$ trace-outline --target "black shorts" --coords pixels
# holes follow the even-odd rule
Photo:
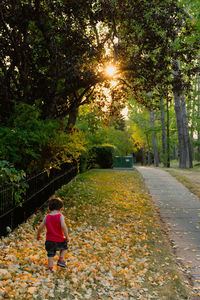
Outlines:
[[[68,248],[68,245],[66,241],[62,242],[56,242],[50,241],[46,241],[45,244],[45,248],[47,252],[47,256],[50,257],[54,257],[56,253],[56,251],[60,251],[69,249]]]

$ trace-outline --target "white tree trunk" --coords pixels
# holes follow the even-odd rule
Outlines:
[[[198,145],[198,159],[200,162],[200,122],[198,122],[197,125],[197,129]],[[198,118],[200,121],[200,77],[198,77],[198,98],[197,102],[198,108]]]
[[[173,78],[174,76],[173,85],[173,90],[175,103],[175,107],[177,126],[179,145],[179,167],[181,168],[185,168],[187,167],[192,168],[192,156],[190,140],[189,133],[188,122],[184,92],[183,81],[181,74],[180,66],[180,62],[177,60],[173,62]]]
[[[166,156],[167,151],[166,134],[166,128],[165,115],[164,102],[162,97],[161,100],[160,111],[161,113],[160,118],[162,126],[162,147],[163,161],[165,167],[167,165]]]
[[[186,159],[186,166],[190,168],[194,167],[193,166],[193,162],[192,164],[193,159],[192,154],[192,149],[191,145],[189,132],[188,119],[187,115],[186,106],[185,96],[183,95],[181,98],[182,111],[183,123],[183,129],[186,145],[187,156]]]

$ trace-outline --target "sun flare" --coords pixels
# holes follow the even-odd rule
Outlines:
[[[105,70],[106,74],[110,76],[114,76],[116,72],[116,68],[112,65],[108,65]]]
[[[113,87],[117,86],[117,81],[113,80],[111,81],[110,82],[111,86]]]

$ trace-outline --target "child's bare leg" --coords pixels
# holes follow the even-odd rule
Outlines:
[[[55,258],[51,257],[48,257],[48,268],[52,270],[53,268],[53,259]]]
[[[60,258],[58,259],[63,260],[65,256],[67,250],[61,250],[60,253]]]

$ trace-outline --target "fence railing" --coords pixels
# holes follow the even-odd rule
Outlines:
[[[76,162],[72,163],[65,163],[60,166],[60,169],[51,169],[50,173],[44,172],[31,177],[26,180],[29,186],[26,191],[26,193],[23,198],[22,207],[15,203],[14,196],[14,192],[12,187],[7,186],[0,188],[0,236],[5,236],[8,232],[8,228],[13,229],[15,228],[24,221],[39,208],[44,204],[53,193],[63,185],[66,184],[77,175],[77,166]]]

